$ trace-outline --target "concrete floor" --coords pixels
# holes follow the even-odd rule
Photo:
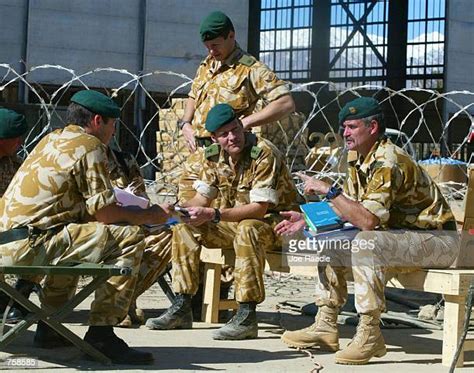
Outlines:
[[[70,372],[78,370],[101,371],[170,371],[183,370],[192,371],[211,370],[237,372],[315,372],[316,362],[324,367],[322,373],[335,372],[379,372],[383,371],[410,372],[447,372],[448,368],[441,366],[441,345],[442,331],[435,331],[409,328],[399,329],[388,329],[383,331],[389,353],[381,359],[374,358],[367,366],[346,366],[334,364],[332,353],[321,353],[317,350],[301,351],[287,348],[280,340],[280,336],[284,329],[297,329],[312,323],[312,317],[304,316],[281,303],[287,301],[295,305],[301,305],[311,301],[314,280],[306,278],[270,276],[266,278],[267,286],[267,299],[258,309],[260,324],[259,338],[255,340],[239,341],[214,341],[211,337],[211,331],[220,326],[196,322],[193,330],[165,331],[151,331],[144,327],[132,329],[115,329],[117,334],[132,346],[154,353],[155,361],[154,365],[136,367],[132,366],[105,366],[85,359],[81,352],[73,347],[50,350],[42,350],[33,348],[32,342],[35,326],[11,343],[4,352],[0,352],[0,370],[23,371],[17,367],[11,366],[12,358],[30,358],[37,359],[37,367],[28,371],[47,371]],[[145,310],[147,317],[156,317],[170,304],[157,285],[139,298],[139,306]],[[92,299],[88,299],[67,319],[66,326],[82,337],[88,329],[86,325],[89,305]],[[355,331],[355,327],[350,325],[340,325],[342,348],[349,342]],[[466,356],[467,364],[460,371],[474,371],[474,354],[469,352]]]

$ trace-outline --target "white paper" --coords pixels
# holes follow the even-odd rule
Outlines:
[[[145,209],[149,206],[150,201],[146,198],[138,196],[126,190],[118,188],[114,188],[114,193],[118,202],[121,206],[137,206],[142,208]]]

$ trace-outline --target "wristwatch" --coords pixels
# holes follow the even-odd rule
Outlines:
[[[180,130],[182,130],[185,124],[191,124],[191,122],[189,121],[183,121],[185,120],[178,119],[177,122],[177,126],[178,126]]]
[[[221,220],[221,214],[219,209],[215,208],[214,210],[215,214],[213,220],[212,218],[212,223],[216,223],[216,224],[220,222]]]
[[[332,185],[329,190],[327,194],[326,195],[326,200],[331,200],[338,196],[342,193],[342,189],[333,185]]]

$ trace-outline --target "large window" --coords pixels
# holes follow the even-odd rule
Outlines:
[[[386,70],[388,15],[388,0],[331,0],[330,55],[329,76],[331,81],[336,82],[336,88],[366,84],[385,84]]]
[[[271,67],[281,78],[298,81],[328,80],[336,84],[331,88],[340,89],[365,84],[388,85],[442,89],[444,76],[444,56],[446,0],[255,0],[255,6],[259,7],[260,19],[255,19],[255,24],[259,23],[259,29],[253,31],[251,23],[249,35],[256,35],[254,46],[258,51],[260,59]]]
[[[407,87],[413,87],[443,89],[444,57],[445,25],[445,0],[409,0],[408,11],[407,64]]]
[[[313,0],[261,0],[260,39],[260,59],[276,72],[281,78],[295,80],[310,78],[312,35],[312,10]]]

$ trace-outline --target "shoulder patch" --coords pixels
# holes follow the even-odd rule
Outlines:
[[[251,149],[250,157],[253,159],[257,159],[261,153],[263,149],[257,146],[253,146]]]
[[[206,159],[208,159],[219,154],[220,150],[220,148],[218,144],[213,144],[205,148],[205,155]]]
[[[244,65],[249,67],[253,65],[256,61],[257,60],[253,57],[249,55],[245,55],[245,54],[237,61],[240,63]]]

